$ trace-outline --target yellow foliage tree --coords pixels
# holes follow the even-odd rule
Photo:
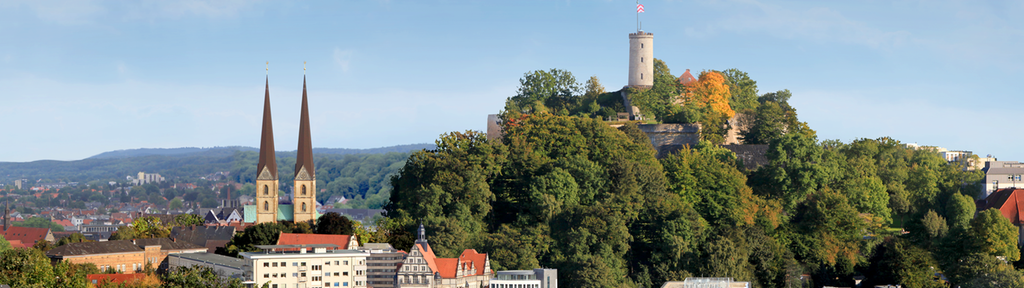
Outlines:
[[[682,97],[687,104],[691,104],[698,109],[702,111],[715,112],[715,114],[725,115],[727,119],[732,117],[736,114],[729,104],[730,89],[725,80],[724,76],[718,72],[705,70],[700,73],[698,80],[687,85]]]

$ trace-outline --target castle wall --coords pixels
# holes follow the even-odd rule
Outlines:
[[[695,147],[699,142],[700,138],[701,124],[693,123],[695,124],[641,124],[637,126],[648,136],[654,149],[658,152],[656,157],[660,159],[668,155],[685,147]]]

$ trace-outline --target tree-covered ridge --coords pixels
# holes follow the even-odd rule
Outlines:
[[[689,276],[729,277],[754,283],[754,287],[853,286],[853,276],[863,275],[870,284],[903,284],[907,287],[971,287],[993,283],[1024,284],[1024,279],[1014,266],[1020,258],[1014,226],[996,210],[983,211],[974,217],[973,199],[985,175],[945,161],[933,150],[911,148],[891,138],[860,139],[847,143],[834,140],[819,140],[808,124],[797,120],[796,110],[787,103],[792,94],[787,90],[756,95],[756,84],[744,73],[735,69],[701,74],[706,81],[673,91],[691,99],[710,99],[729,90],[729,98],[721,97],[695,107],[727,116],[733,105],[758,119],[743,132],[745,142],[768,144],[768,164],[753,171],[743,171],[734,154],[707,138],[698,145],[657,160],[646,136],[632,122],[615,130],[594,116],[605,107],[592,107],[604,94],[595,77],[587,81],[584,96],[575,96],[571,85],[558,84],[547,90],[521,87],[516,96],[510,97],[502,118],[504,137],[494,142],[475,132],[451,132],[437,140],[438,149],[414,153],[392,182],[391,203],[385,208],[391,221],[409,233],[422,221],[438,255],[451,257],[472,247],[490,255],[494,269],[558,268],[567,287],[657,287],[666,281],[680,281]],[[540,79],[572,76],[559,70],[537,71],[520,81],[523,86]],[[532,93],[555,93],[559,99],[536,97]],[[410,241],[392,241],[400,249],[408,248]],[[936,278],[936,272],[946,276],[948,281]]]
[[[61,181],[86,183],[92,181],[124,181],[126,176],[134,176],[139,172],[158,173],[168,179],[182,178],[187,179],[196,179],[213,173],[232,170],[245,155],[258,152],[256,148],[248,147],[218,147],[212,148],[137,149],[112,151],[99,154],[86,159],[69,161],[44,160],[29,162],[0,162],[0,182],[11,183],[17,179],[42,180],[47,183]],[[335,158],[346,155],[400,153],[433,148],[433,144],[410,144],[378,148],[362,149],[314,148],[314,155]],[[279,157],[294,157],[295,151],[278,151]]]

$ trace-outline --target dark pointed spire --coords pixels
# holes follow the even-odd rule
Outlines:
[[[264,105],[263,122],[259,160],[257,168],[258,178],[262,175],[265,166],[269,172],[271,180],[278,178],[275,153],[271,114],[269,87],[269,76],[266,83],[265,101]]]
[[[308,175],[311,179],[315,177],[315,172],[312,152],[310,130],[308,107],[306,84],[306,80],[304,75],[303,83],[302,102],[301,106],[300,121],[298,145],[296,158],[295,175],[297,179],[303,167],[307,171]]]

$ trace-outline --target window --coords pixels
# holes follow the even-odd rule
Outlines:
[[[272,267],[278,267],[278,262],[272,262]]]
[[[643,79],[643,73],[640,74],[641,77],[639,78]]]
[[[312,270],[317,271],[322,270],[322,265],[312,265]]]
[[[343,272],[342,273],[343,276],[348,276],[349,274],[349,272],[347,271]]]
[[[271,264],[268,262],[264,262],[263,265],[263,267],[270,267],[269,265]]]
[[[287,267],[287,263],[285,262],[280,262],[280,267]]]
[[[306,277],[307,276],[305,272],[302,272],[300,275],[300,277]]]
[[[413,266],[412,269],[414,271],[418,271],[418,266]]]
[[[641,58],[641,63],[645,62],[644,61],[644,59],[642,56]]]
[[[300,262],[300,266],[306,266],[306,262]]]
[[[334,276],[339,276],[340,275],[339,272],[334,272]],[[346,274],[344,275],[347,275],[347,271]]]
[[[313,276],[312,279],[312,281],[322,281],[322,276]]]
[[[269,202],[267,201],[265,201],[264,205],[264,209],[265,211],[269,211]]]
[[[264,188],[264,195],[268,195],[269,193],[269,189],[268,185],[265,185]]]
[[[274,288],[278,288],[278,284],[274,284],[270,287]]]
[[[348,286],[348,282],[343,282],[342,284],[344,285],[341,285],[347,287]]]
[[[266,278],[270,278],[270,274],[269,273],[265,273],[263,277]]]
[[[301,187],[301,191],[302,195],[306,195],[307,194],[307,190],[305,185],[302,185]]]
[[[335,260],[337,261],[334,261],[335,266],[336,265],[339,265],[339,261]]]
[[[292,266],[295,267],[299,266],[298,263],[299,262],[292,262]]]
[[[301,209],[304,213],[307,209],[306,206],[306,204],[304,201],[301,206]]]
[[[332,264],[331,263],[330,261],[325,261],[324,265],[328,266]]]
[[[348,261],[343,261],[343,265],[349,265]]]
[[[278,278],[278,273],[275,273],[273,274],[272,275],[273,278]]]

